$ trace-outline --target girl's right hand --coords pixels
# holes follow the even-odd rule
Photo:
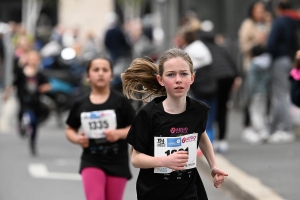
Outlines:
[[[83,131],[82,133],[78,135],[77,142],[77,144],[81,145],[83,148],[87,148],[89,145],[89,140],[85,135]]]
[[[167,167],[174,170],[184,170],[185,167],[188,161],[188,152],[186,151],[178,151],[166,157],[163,157],[163,166]]]

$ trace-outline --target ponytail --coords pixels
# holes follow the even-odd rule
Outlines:
[[[133,61],[128,69],[121,75],[123,84],[123,92],[126,97],[130,99],[139,100],[144,100],[150,97],[154,97],[159,96],[166,95],[166,91],[164,87],[159,84],[157,80],[158,70],[158,66],[154,63],[142,58],[138,58]]]

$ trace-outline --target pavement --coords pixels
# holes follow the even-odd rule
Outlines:
[[[214,188],[207,163],[204,157],[199,157],[197,168],[203,180],[209,199],[214,200],[300,200],[300,191],[298,188],[300,184],[300,138],[298,134],[296,141],[288,144],[272,144],[252,145],[241,142],[242,122],[242,115],[239,109],[231,109],[229,112],[228,140],[230,150],[225,154],[220,154],[216,153],[216,159],[220,168],[229,174],[224,184],[218,189]],[[71,169],[76,175],[79,158],[79,149],[65,140],[63,129],[55,127],[55,121],[54,116],[40,128],[43,133],[39,138],[41,151],[40,156],[34,159],[27,155],[29,153],[23,149],[24,145],[16,135],[14,128],[15,124],[13,112],[16,108],[16,103],[13,98],[4,105],[1,101],[0,108],[0,163],[5,163],[0,166],[0,175],[5,182],[0,181],[0,200],[13,199],[20,199],[19,193],[23,199],[70,199],[75,200],[83,199],[83,194],[80,182],[76,176],[72,182],[61,181],[43,182],[40,178],[38,182],[36,177],[30,176],[28,170],[23,169],[32,166],[32,163],[43,163],[49,167],[49,171],[55,171],[70,172]],[[133,177],[128,183],[125,191],[124,200],[129,200],[136,199],[135,192],[135,184],[138,171],[132,167]],[[40,187],[40,197],[35,189],[32,193],[30,189]],[[63,192],[59,193],[56,191],[69,191],[72,187],[73,192]],[[11,188],[18,188],[18,194]],[[22,192],[23,187],[26,191]],[[69,166],[64,169],[63,166]],[[45,195],[49,193],[48,198]],[[36,198],[33,198],[33,193]]]

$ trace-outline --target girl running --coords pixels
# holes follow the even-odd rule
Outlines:
[[[66,136],[72,143],[80,145],[83,149],[80,168],[85,195],[87,200],[121,200],[127,180],[131,178],[128,156],[128,145],[125,140],[126,136],[135,116],[135,112],[128,100],[122,95],[110,89],[110,84],[113,79],[113,70],[111,62],[105,58],[97,58],[89,62],[87,68],[87,80],[91,86],[91,91],[88,95],[84,96],[76,101],[70,111],[67,121]],[[78,134],[80,126],[83,130]]]
[[[122,74],[123,86],[123,92],[129,98],[135,99],[136,93],[139,92],[144,95],[143,99],[157,97],[140,109],[132,125],[127,137],[127,142],[133,146],[132,156],[131,161],[133,166],[140,169],[136,186],[137,188],[137,198],[140,200],[200,200],[207,199],[206,191],[196,168],[196,155],[198,144],[201,149],[209,164],[211,169],[211,173],[215,187],[219,187],[224,180],[227,174],[219,169],[215,160],[213,148],[205,130],[209,107],[200,101],[197,101],[187,96],[191,84],[193,83],[195,75],[193,69],[193,64],[187,53],[182,50],[174,48],[163,53],[157,65],[147,60],[138,58],[134,60],[129,68]],[[138,89],[141,84],[144,90],[140,91]]]

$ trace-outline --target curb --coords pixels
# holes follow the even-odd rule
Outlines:
[[[218,164],[222,170],[223,170],[230,175],[226,177],[226,181],[222,184],[220,188],[231,194],[235,198],[241,200],[264,200],[268,199],[273,200],[284,200],[284,198],[278,195],[275,191],[268,187],[262,184],[262,182],[257,178],[249,175],[233,165],[225,158],[221,155],[216,153],[215,158]],[[210,176],[210,171],[208,163],[204,156],[200,156],[202,157],[198,157],[198,169],[206,173],[204,174]]]

